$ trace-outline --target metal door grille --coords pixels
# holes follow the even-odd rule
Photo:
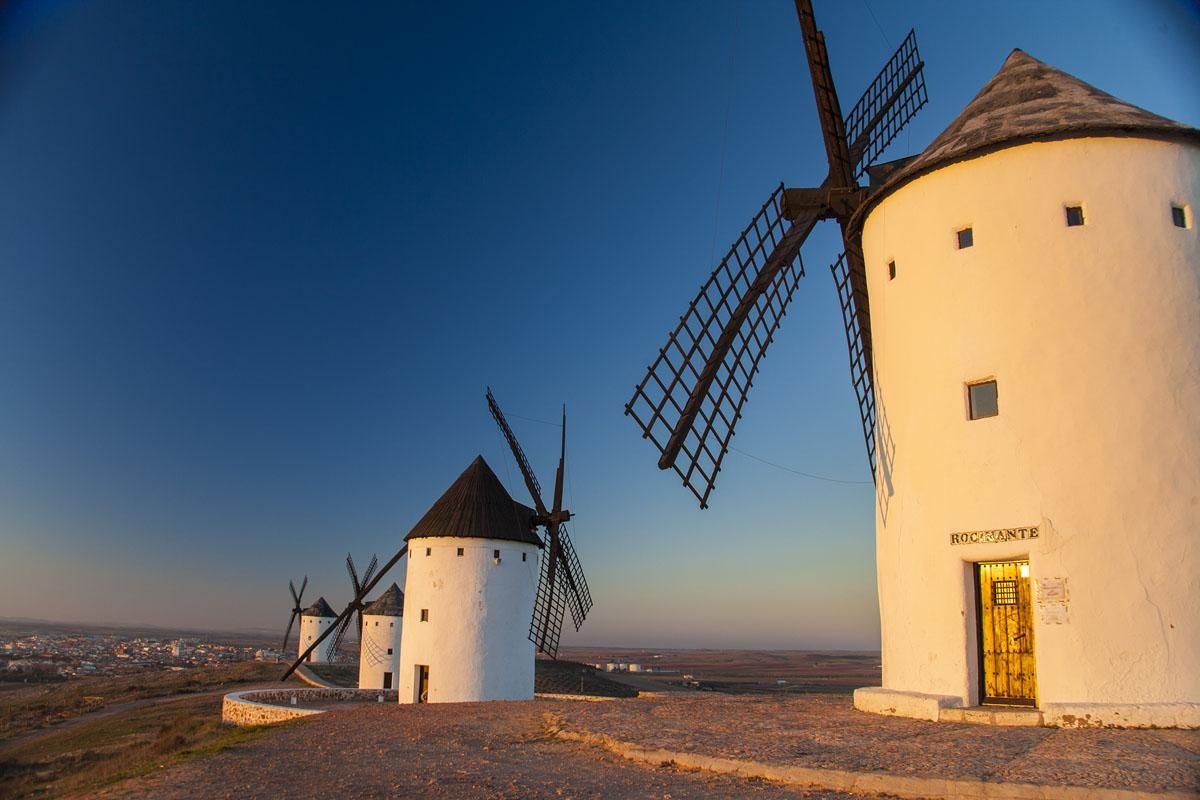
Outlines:
[[[1018,599],[1018,590],[1016,581],[1010,580],[999,580],[992,583],[992,599],[994,605],[1003,606],[1017,605]]]

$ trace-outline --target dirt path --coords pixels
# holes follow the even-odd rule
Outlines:
[[[179,800],[206,798],[353,798],[526,799],[674,798],[851,800],[855,796],[831,792],[811,792],[774,783],[678,769],[668,765],[644,766],[616,757],[599,748],[557,740],[547,735],[546,712],[562,712],[565,700],[509,703],[422,705],[373,704],[340,710],[281,728],[264,739],[207,759],[180,764],[148,777],[132,780],[93,795],[97,797]]]

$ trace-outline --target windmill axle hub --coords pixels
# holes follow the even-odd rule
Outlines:
[[[785,188],[782,213],[786,219],[794,220],[805,214],[817,213],[820,219],[841,218],[848,218],[854,213],[866,198],[868,190],[860,187],[840,188],[826,188]]]

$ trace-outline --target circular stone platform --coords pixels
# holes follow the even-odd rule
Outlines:
[[[398,703],[397,690],[364,690],[345,688],[283,688],[279,689],[254,689],[235,692],[225,695],[222,705],[222,721],[228,725],[245,726],[268,725],[323,713],[328,709],[352,703]]]

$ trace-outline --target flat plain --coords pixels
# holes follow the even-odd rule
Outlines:
[[[676,649],[587,648],[572,647],[561,650],[560,657],[588,664],[638,664],[640,671],[607,673],[610,678],[630,680],[643,690],[688,688],[737,694],[748,693],[786,694],[799,693],[852,693],[855,688],[880,684],[881,664],[879,651],[843,651]]]

